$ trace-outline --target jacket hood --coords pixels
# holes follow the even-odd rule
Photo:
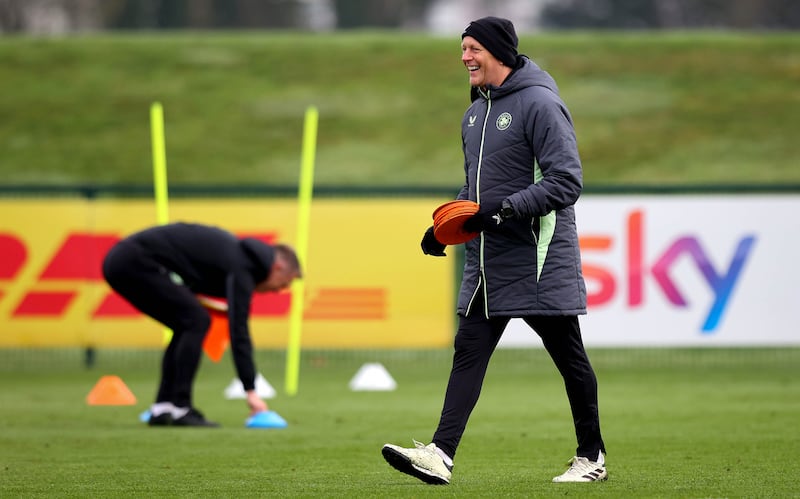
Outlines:
[[[240,244],[245,254],[249,259],[251,267],[253,271],[253,276],[256,283],[260,282],[267,278],[271,270],[272,265],[274,261],[274,249],[269,245],[255,238],[248,237],[241,240]]]
[[[557,85],[553,78],[525,55],[519,55],[517,58],[517,64],[514,69],[502,84],[498,87],[490,85],[488,88],[492,98],[497,98],[517,91],[526,87],[537,86],[541,86],[546,88],[558,95],[559,93]],[[476,87],[471,87],[471,101],[474,101],[481,97],[486,98],[485,92]]]

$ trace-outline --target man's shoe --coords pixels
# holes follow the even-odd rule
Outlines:
[[[206,420],[202,413],[191,407],[186,414],[178,418],[175,418],[172,422],[172,426],[201,427],[220,427],[218,423]]]
[[[554,477],[552,481],[561,483],[568,482],[590,482],[607,480],[608,474],[603,462],[590,461],[587,457],[572,457],[569,463],[570,465],[569,469],[561,475]]]
[[[448,466],[437,452],[436,444],[432,443],[426,446],[414,440],[415,448],[404,448],[390,444],[385,444],[382,449],[382,455],[389,464],[397,470],[417,478],[428,484],[441,485],[448,484],[451,477],[452,466]]]
[[[147,422],[148,426],[169,426],[173,424],[173,420],[172,416],[169,412],[165,412],[156,416],[151,413]]]

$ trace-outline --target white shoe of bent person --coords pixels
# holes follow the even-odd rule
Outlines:
[[[607,480],[608,475],[602,454],[601,452],[598,457],[598,461],[592,461],[585,457],[574,456],[569,462],[570,466],[568,470],[562,474],[553,478],[553,482],[561,483],[570,482],[590,482]]]
[[[448,484],[451,477],[452,465],[447,464],[434,443],[426,445],[414,440],[415,448],[405,448],[390,444],[385,444],[382,449],[382,455],[389,464],[397,470],[417,478],[428,484],[441,485]]]

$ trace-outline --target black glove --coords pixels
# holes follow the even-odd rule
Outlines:
[[[477,213],[471,217],[464,223],[463,228],[466,232],[477,232],[498,230],[504,221],[514,217],[514,213],[513,209],[508,201],[504,200],[501,206],[498,206],[487,209],[481,207]]]
[[[435,256],[446,256],[444,249],[447,247],[435,238],[433,225],[427,229],[421,242],[421,247],[424,254]]]

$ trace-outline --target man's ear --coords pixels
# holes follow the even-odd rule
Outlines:
[[[276,255],[276,256],[271,267],[271,273],[275,271],[282,271],[286,270],[287,266],[287,264],[284,259]]]

